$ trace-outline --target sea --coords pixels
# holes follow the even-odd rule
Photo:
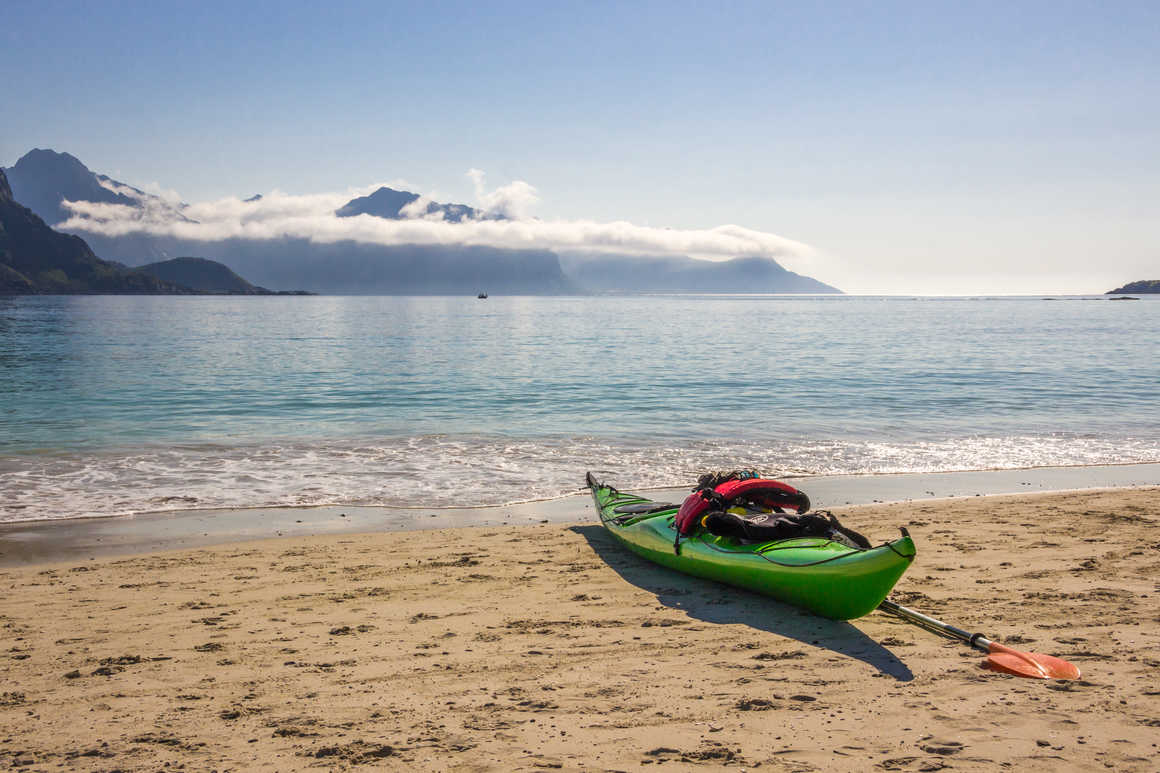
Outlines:
[[[780,477],[975,470],[1160,462],[1160,296],[1116,303],[1102,296],[934,297],[707,295],[492,297],[166,297],[88,296],[0,297],[0,522],[109,516],[176,510],[325,505],[375,505],[406,508],[480,507],[550,499],[576,493],[589,469],[625,488],[683,487],[707,470],[745,468]]]

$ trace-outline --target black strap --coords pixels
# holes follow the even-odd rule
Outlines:
[[[760,478],[761,476],[757,471],[749,470],[735,470],[731,471],[719,471],[707,473],[700,476],[698,480],[697,486],[693,491],[698,491],[707,489],[711,490],[723,483],[733,480],[744,480],[752,478]]]

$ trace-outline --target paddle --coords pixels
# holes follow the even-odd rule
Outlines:
[[[1023,652],[989,640],[981,634],[973,634],[885,599],[877,608],[882,611],[900,617],[925,629],[957,639],[989,655],[982,664],[984,668],[1021,677],[1047,679],[1079,679],[1080,669],[1067,661],[1048,655]]]

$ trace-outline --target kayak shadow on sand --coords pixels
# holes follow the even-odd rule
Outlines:
[[[740,624],[859,660],[900,681],[911,681],[915,675],[898,657],[849,622],[830,620],[749,591],[690,576],[650,563],[617,543],[601,525],[582,525],[569,528],[585,538],[596,553],[627,582],[656,595],[659,602],[667,607],[683,611],[692,618],[714,624]]]

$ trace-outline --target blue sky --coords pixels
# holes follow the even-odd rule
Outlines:
[[[395,180],[446,200],[475,201],[468,169],[483,169],[491,186],[524,180],[539,192],[534,214],[541,219],[614,221],[678,229],[706,229],[730,223],[806,243],[817,253],[782,263],[845,289],[905,292],[1092,292],[1132,279],[1160,278],[1160,244],[1154,223],[1160,200],[1160,3],[484,3],[60,3],[5,0],[0,33],[0,164],[10,165],[32,146],[71,152],[93,169],[135,185],[158,184],[191,202],[277,190],[306,195]]]

